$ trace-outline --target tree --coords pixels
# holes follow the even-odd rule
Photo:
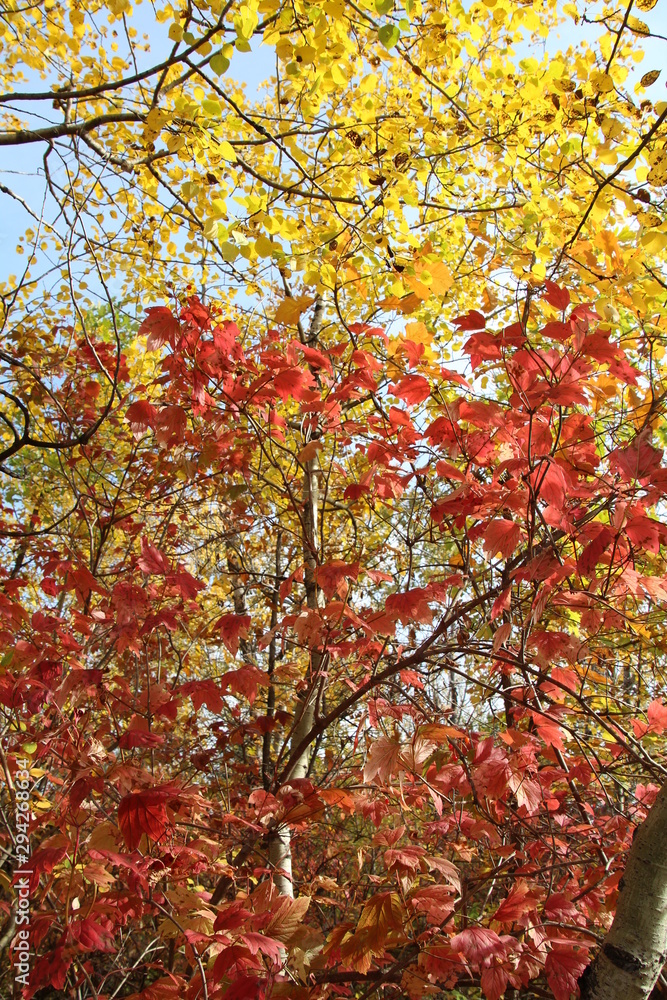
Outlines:
[[[569,997],[578,987],[587,996],[648,995],[660,971],[664,932],[656,865],[654,936],[634,952],[626,928],[648,883],[635,870],[662,835],[664,749],[665,474],[662,295],[664,107],[638,107],[621,88],[637,21],[608,17],[599,50],[512,67],[509,47],[519,31],[548,28],[551,13],[522,6],[443,10],[267,5],[163,10],[174,49],[145,69],[127,8],[102,7],[134,52],[136,66],[113,61],[96,12],[64,7],[15,11],[5,21],[27,44],[5,53],[5,70],[60,73],[58,94],[21,91],[30,108],[53,102],[61,123],[10,122],[4,144],[46,145],[45,168],[60,215],[65,292],[28,278],[5,288],[7,429],[3,492],[2,670],[5,878],[3,946],[18,954],[14,811],[27,758],[31,787],[30,941],[35,952],[25,996],[267,997],[510,995]],[[247,51],[257,31],[276,48],[275,98],[256,108],[223,79],[232,50]],[[235,184],[245,213],[232,216],[221,202]],[[95,291],[108,300],[102,312],[84,300]],[[147,301],[137,334],[130,312]]]

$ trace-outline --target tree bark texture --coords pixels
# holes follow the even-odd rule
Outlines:
[[[614,921],[594,961],[584,972],[580,980],[581,1000],[646,1000],[650,995],[667,960],[667,784],[665,782],[645,821],[636,831],[623,877]]]

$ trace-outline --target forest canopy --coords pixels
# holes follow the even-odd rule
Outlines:
[[[237,1000],[436,997],[642,1000],[660,991],[667,945],[666,560],[667,110],[659,64],[647,60],[665,44],[655,0],[613,4],[370,0],[150,3],[10,0],[0,11],[0,196],[7,214],[28,226],[0,279],[0,769],[0,995],[40,999]]]

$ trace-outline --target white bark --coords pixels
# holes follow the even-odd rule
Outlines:
[[[667,783],[664,784],[646,819],[636,832],[623,877],[614,921],[595,960],[585,971],[580,981],[581,1000],[647,1000],[667,959]]]
[[[319,524],[320,467],[318,458],[314,457],[305,464],[304,485],[304,526],[303,530],[304,580],[307,607],[314,610],[320,606],[320,593],[316,579]],[[287,825],[276,828],[269,837],[269,861],[274,873],[274,882],[280,893],[293,898],[291,832]],[[311,655],[311,668],[305,693],[298,700],[296,721],[290,740],[290,748],[298,747],[310,732],[315,722],[316,694],[316,680],[323,660],[320,653],[313,651]],[[294,762],[287,780],[296,780],[305,778],[308,772],[309,762],[308,750],[304,751]]]

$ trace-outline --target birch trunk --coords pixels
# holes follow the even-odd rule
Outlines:
[[[580,980],[581,1000],[646,1000],[650,995],[667,960],[667,783],[664,784],[645,821],[636,831],[623,877],[614,921],[595,960],[585,971]]]
[[[320,466],[317,456],[305,463],[303,495],[304,499],[303,527],[304,581],[308,609],[319,608],[320,594],[316,576],[319,528],[320,478]],[[282,895],[293,897],[291,834],[289,826],[283,826],[271,833],[269,840],[269,860],[274,873],[274,882]],[[290,745],[297,748],[314,726],[317,695],[317,681],[322,663],[322,655],[314,650],[311,654],[310,676],[307,680],[306,692],[299,698],[295,725],[291,736]],[[308,750],[294,761],[287,780],[302,779],[308,774],[309,762]]]
[[[304,464],[303,501],[303,528],[304,580],[307,608],[316,610],[320,605],[320,593],[317,583],[317,571],[319,546],[320,468],[319,460],[317,456]],[[290,748],[298,747],[312,729],[315,720],[318,680],[322,664],[322,655],[314,650],[311,654],[310,672],[304,694],[299,698],[295,724],[290,741]],[[281,894],[294,898],[292,870],[291,831],[287,825],[272,831],[269,837],[269,859],[274,875],[274,883]],[[307,335],[299,320],[298,327],[301,342],[311,347],[317,347],[324,314],[323,300],[318,296],[315,303],[313,313]],[[307,749],[295,760],[288,776],[287,781],[306,778],[309,767],[309,757]],[[285,281],[287,295],[292,295],[291,291]],[[315,372],[315,377],[318,382],[320,377]]]

